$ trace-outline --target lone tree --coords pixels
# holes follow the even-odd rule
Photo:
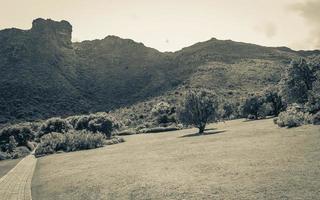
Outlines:
[[[200,90],[195,91],[195,90],[191,91],[187,94],[185,99],[178,111],[178,117],[183,124],[195,126],[199,129],[199,134],[203,134],[205,129],[206,124],[209,122],[217,122],[220,117],[218,113],[218,103],[217,96],[213,93],[207,90]]]

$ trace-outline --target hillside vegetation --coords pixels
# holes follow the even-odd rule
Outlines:
[[[213,39],[190,46],[176,52],[163,53],[128,39],[124,39],[114,36],[109,36],[101,40],[86,41],[75,43],[71,42],[72,25],[65,21],[57,22],[52,20],[36,19],[30,30],[8,29],[0,31],[0,124],[17,121],[44,119],[54,116],[67,116],[102,111],[107,111],[142,102],[149,101],[155,98],[168,97],[172,95],[179,97],[186,89],[200,86],[212,90],[229,98],[239,97],[249,92],[261,91],[266,86],[276,84],[280,79],[280,73],[285,65],[293,58],[304,57],[320,53],[316,51],[312,52],[294,51],[286,48],[272,48],[238,42]]]

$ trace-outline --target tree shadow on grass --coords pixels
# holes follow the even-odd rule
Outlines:
[[[186,135],[180,136],[179,138],[191,137],[200,136],[198,137],[209,135],[217,134],[222,133],[227,131],[225,130],[219,130],[215,131],[210,131],[204,132],[204,133],[200,135],[199,133],[194,133]],[[211,130],[215,130],[213,129],[208,129]]]

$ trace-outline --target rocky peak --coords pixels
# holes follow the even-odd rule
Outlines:
[[[38,18],[33,21],[32,25],[31,32],[41,39],[52,40],[52,39],[56,40],[62,44],[69,46],[72,44],[71,40],[72,28],[71,24],[68,22],[63,20],[59,22],[50,19],[46,19]]]

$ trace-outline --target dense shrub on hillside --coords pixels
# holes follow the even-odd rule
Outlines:
[[[288,127],[288,128],[300,126],[305,124],[309,124],[312,123],[312,115],[308,113],[306,113],[300,110],[294,106],[291,107],[290,107],[285,111],[280,113],[276,119],[273,121],[280,127]]]
[[[3,160],[10,159],[11,158],[10,154],[9,154],[5,152],[0,151],[0,161]]]
[[[107,138],[111,138],[113,132],[121,128],[122,127],[122,123],[116,119],[116,118],[111,115],[107,113],[98,113],[94,114],[77,116],[76,116],[68,118],[69,121],[74,125],[74,129],[77,130],[86,130],[91,131],[95,133],[100,132],[107,136]]]
[[[206,124],[209,122],[217,122],[221,117],[221,113],[219,113],[219,108],[218,99],[216,95],[212,92],[207,90],[195,90],[191,91],[187,94],[185,99],[178,111],[178,114],[180,121],[186,125],[191,125],[197,127],[199,130],[199,134],[203,134],[205,129]]]
[[[32,141],[35,137],[35,133],[30,126],[23,124],[16,124],[18,125],[14,125],[8,126],[0,130],[0,144],[8,144],[10,140],[10,137],[13,137],[17,143],[18,146],[27,146],[27,142],[30,141]]]
[[[172,107],[166,102],[161,101],[154,106],[151,111],[153,116],[155,117],[156,121],[156,125],[165,125],[169,123],[175,123],[177,122],[175,114],[175,107]]]
[[[49,133],[56,132],[60,133],[64,133],[71,129],[72,129],[72,127],[68,122],[67,120],[60,118],[50,118],[44,122],[40,128],[39,135],[37,136],[41,137]]]
[[[93,133],[84,130],[82,131],[71,131],[63,134],[61,133],[57,133],[55,132],[44,135],[41,139],[41,141],[38,147],[35,152],[37,156],[49,154],[52,154],[58,151],[63,151],[67,152],[87,149],[91,149],[95,148],[102,147],[104,143],[104,137],[102,134],[98,133],[93,134]]]

